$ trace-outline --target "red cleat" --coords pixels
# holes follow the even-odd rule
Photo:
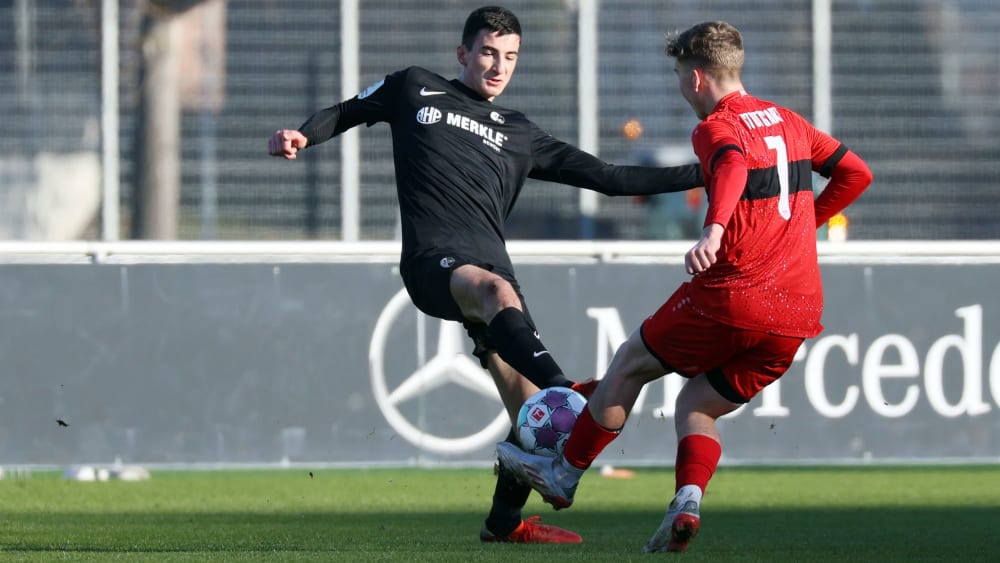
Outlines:
[[[481,530],[480,539],[483,542],[526,543],[533,544],[565,544],[582,543],[582,537],[575,533],[558,527],[540,524],[542,518],[536,515],[524,520],[511,532],[502,536],[495,535],[484,526]]]
[[[689,496],[682,487],[671,503],[660,526],[646,545],[644,549],[645,553],[670,552],[682,552],[687,550],[691,541],[698,533],[700,526],[700,507],[698,502]]]
[[[596,389],[599,383],[599,380],[592,378],[584,381],[574,383],[569,387],[573,390],[576,391],[588,399]]]
[[[673,522],[671,530],[671,539],[667,546],[666,552],[681,552],[686,551],[690,542],[696,535],[700,527],[700,520],[699,516],[682,512],[677,517]]]

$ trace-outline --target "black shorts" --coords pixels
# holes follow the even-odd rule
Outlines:
[[[473,354],[480,359],[481,365],[486,368],[486,353],[496,349],[485,323],[465,319],[450,290],[450,278],[455,269],[466,264],[473,265],[495,273],[510,283],[518,296],[527,322],[532,329],[536,330],[517,281],[512,273],[461,255],[440,253],[424,253],[408,257],[401,264],[400,270],[404,285],[414,305],[422,312],[430,316],[441,319],[461,322],[475,345]]]

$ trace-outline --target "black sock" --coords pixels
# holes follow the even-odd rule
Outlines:
[[[495,535],[504,536],[515,530],[522,520],[522,510],[532,490],[530,486],[523,484],[515,478],[514,474],[507,470],[500,463],[491,510],[486,520],[486,528]],[[518,445],[514,429],[511,429],[506,441]]]
[[[569,387],[573,382],[567,378],[537,335],[536,331],[529,325],[523,312],[513,307],[509,307],[499,312],[489,324],[490,334],[500,356],[506,362],[540,388],[557,387]]]

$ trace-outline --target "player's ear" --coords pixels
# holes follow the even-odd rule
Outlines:
[[[466,64],[467,51],[464,45],[459,45],[456,50],[457,52],[457,58],[459,63],[464,67]]]
[[[691,70],[692,74],[692,86],[694,92],[701,92],[707,87],[706,80],[706,75],[704,69],[696,67]]]

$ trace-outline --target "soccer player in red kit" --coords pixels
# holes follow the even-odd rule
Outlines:
[[[681,93],[701,120],[691,137],[703,171],[710,203],[701,238],[685,255],[685,266],[692,279],[684,284],[622,344],[568,439],[563,455],[554,459],[530,455],[509,444],[498,444],[499,458],[557,509],[571,506],[580,477],[604,448],[618,436],[643,385],[673,371],[689,379],[677,397],[675,422],[678,443],[675,467],[675,495],[659,527],[644,548],[646,552],[683,551],[700,528],[700,501],[721,456],[721,439],[715,420],[741,406],[786,372],[803,340],[819,334],[823,300],[815,230],[857,198],[873,180],[869,168],[856,154],[794,112],[746,93],[740,80],[744,55],[741,32],[726,22],[705,22],[669,37],[665,53],[674,59]],[[812,170],[831,180],[815,200],[812,190]]]

